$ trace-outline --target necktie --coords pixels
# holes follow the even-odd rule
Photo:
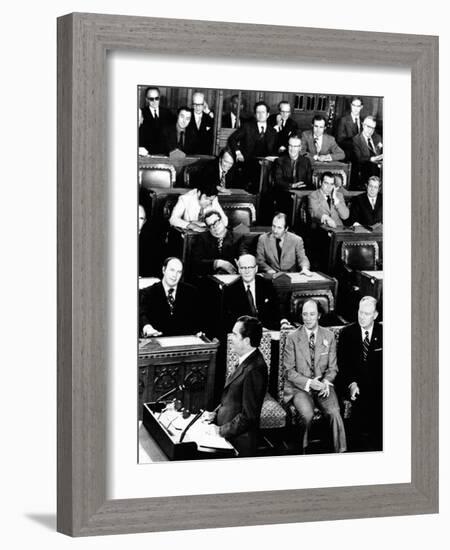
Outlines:
[[[357,133],[360,133],[360,122],[358,117],[356,117],[355,120],[355,129]]]
[[[374,155],[376,155],[375,147],[372,139],[373,138],[369,138],[368,140],[369,148]]]
[[[226,174],[222,169],[222,172],[220,180],[220,187],[225,188],[226,186]]]
[[[198,217],[198,221],[204,221],[205,209],[202,207],[201,206],[199,212]]]
[[[292,177],[295,183],[296,175],[296,160],[294,160],[291,162],[292,172]]]
[[[185,132],[183,131],[181,131],[179,136],[178,147],[181,149],[185,148],[184,147],[184,136]]]
[[[314,334],[312,331],[309,338],[309,345],[311,361],[311,371],[312,377],[315,377],[315,341]]]
[[[331,198],[328,194],[327,196],[327,200],[328,206],[331,212]]]
[[[370,341],[369,340],[369,332],[367,331],[365,331],[365,337],[363,341],[362,353],[363,361],[364,362],[366,362],[367,358]]]
[[[223,241],[223,237],[221,238],[219,238],[217,242],[218,250],[220,257],[222,253]]]
[[[281,239],[277,238],[276,241],[276,247],[278,255],[278,260],[280,260],[282,251],[281,244]]]
[[[154,117],[156,121],[158,118],[158,113],[155,109],[154,113]]]
[[[281,122],[281,130],[283,130],[285,125],[285,121],[283,119]]]
[[[250,287],[250,285],[247,285],[247,291],[246,289],[247,299],[249,304],[250,314],[255,317],[257,316],[257,312],[254,301],[252,293]]]
[[[260,129],[260,135],[259,133],[260,138],[263,138],[264,136],[264,126],[261,126]]]
[[[174,289],[172,288],[171,287],[168,291],[167,299],[170,311],[170,315],[173,315],[175,302],[174,295]]]
[[[318,138],[314,138],[314,143],[316,150],[317,153],[319,153],[319,142]]]

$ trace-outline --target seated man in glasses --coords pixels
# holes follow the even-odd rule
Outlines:
[[[196,239],[193,251],[193,255],[195,266],[195,273],[198,275],[221,274],[236,274],[237,272],[234,262],[238,256],[241,237],[226,227],[219,212],[215,210],[210,210],[205,215],[205,223],[208,230],[200,235]]]
[[[145,106],[139,109],[139,155],[145,155],[161,153],[163,149],[161,139],[162,128],[173,123],[175,117],[170,110],[160,106],[160,91],[158,87],[150,86],[145,91]]]
[[[255,256],[248,254],[240,254],[237,264],[240,277],[231,284],[225,287],[224,296],[224,302],[226,310],[227,327],[230,331],[238,318],[243,315],[248,315],[258,318],[264,327],[269,329],[276,330],[280,330],[280,314],[279,305],[277,301],[272,282],[257,274],[258,269]]]

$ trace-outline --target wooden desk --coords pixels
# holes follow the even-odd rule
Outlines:
[[[334,274],[339,259],[340,247],[343,241],[351,242],[373,241],[378,242],[380,258],[380,262],[382,262],[382,253],[383,231],[381,225],[372,231],[371,231],[360,226],[358,231],[355,231],[351,228],[337,227],[339,228],[332,228],[322,225],[320,229],[328,234],[330,239],[328,259],[328,273]]]
[[[182,157],[176,157],[170,158],[169,156],[159,155],[152,155],[148,156],[139,156],[138,166],[140,170],[147,169],[156,164],[171,164],[175,169],[178,176],[186,166],[204,161],[212,160],[216,157],[209,155],[194,155]]]
[[[372,296],[376,299],[378,303],[381,303],[382,298],[383,282],[383,271],[356,271],[356,284],[361,297],[366,296]]]
[[[138,361],[139,379],[139,418],[142,418],[142,404],[146,402],[155,401],[170,390],[179,386],[184,386],[184,389],[174,393],[172,397],[180,397],[185,406],[192,410],[205,409],[212,406],[216,364],[216,354],[219,343],[216,339],[199,338],[192,336],[184,337],[164,337],[143,339],[139,339],[139,357]],[[183,343],[183,339],[189,339],[189,343]]]

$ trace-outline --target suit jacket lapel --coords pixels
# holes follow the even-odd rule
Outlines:
[[[235,370],[229,377],[226,381],[224,388],[224,389],[227,387],[240,376],[243,374],[245,368],[249,361],[253,356],[256,350],[250,354]]]
[[[270,243],[270,247],[273,258],[278,269],[280,268],[280,261],[278,257],[278,253],[276,245],[276,240],[271,233],[269,239]]]
[[[299,347],[301,351],[304,356],[306,363],[309,369],[310,369],[311,365],[311,358],[308,339],[305,327],[303,326],[300,331],[300,345]]]

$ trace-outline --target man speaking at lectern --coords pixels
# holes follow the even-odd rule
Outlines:
[[[219,435],[227,439],[239,453],[239,457],[255,456],[257,445],[257,439],[261,410],[268,383],[268,369],[263,357],[258,348],[262,337],[262,324],[255,317],[243,316],[238,319],[233,328],[232,335],[232,346],[239,359],[239,363],[226,381],[219,406],[212,413],[206,413],[208,420],[217,424]]]

